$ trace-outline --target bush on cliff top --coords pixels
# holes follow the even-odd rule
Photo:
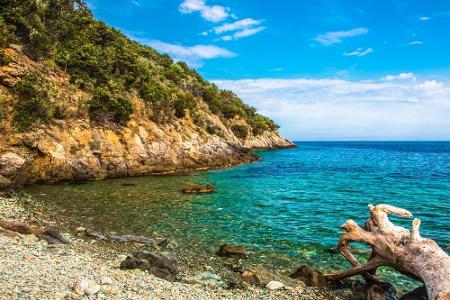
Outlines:
[[[126,98],[119,95],[115,95],[111,94],[109,90],[104,88],[99,88],[94,91],[92,100],[90,101],[88,109],[91,120],[102,122],[108,121],[112,121],[121,124],[125,123],[130,120],[130,117],[133,111],[133,107],[131,102]]]
[[[20,131],[25,131],[30,129],[34,125],[46,123],[53,118],[53,111],[49,95],[51,88],[47,81],[40,76],[27,74],[22,76],[20,81],[13,87],[13,92],[17,95],[18,99],[13,118],[13,126]]]
[[[151,48],[135,43],[116,30],[93,18],[92,14],[82,0],[3,0],[0,12],[0,46],[13,42],[23,44],[26,52],[35,59],[55,62],[60,68],[71,74],[71,82],[83,89],[94,94],[100,88],[111,96],[107,102],[100,104],[98,97],[93,97],[91,106],[96,120],[100,113],[105,113],[103,120],[123,122],[133,110],[124,100],[127,92],[137,91],[146,102],[151,111],[150,117],[157,122],[168,122],[175,118],[183,118],[188,111],[192,116],[197,115],[196,98],[201,98],[206,102],[211,112],[217,115],[224,121],[236,117],[244,118],[251,127],[255,135],[264,130],[272,130],[277,127],[271,120],[256,113],[255,109],[247,106],[232,92],[222,90],[202,79],[200,75],[182,62],[175,63],[168,55],[161,55]],[[120,95],[115,91],[121,91]]]

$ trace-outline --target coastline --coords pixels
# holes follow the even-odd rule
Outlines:
[[[81,295],[76,292],[76,283],[80,280],[88,280],[98,291],[90,296],[91,298],[118,299],[180,298],[199,299],[320,299],[353,299],[355,291],[347,288],[332,290],[306,286],[304,282],[262,269],[263,273],[283,283],[284,287],[275,290],[241,281],[234,285],[232,283],[235,278],[242,275],[242,270],[236,270],[240,259],[223,258],[211,253],[211,257],[205,260],[199,257],[185,257],[180,245],[171,245],[151,250],[177,257],[177,264],[180,271],[175,281],[169,281],[158,278],[146,271],[136,270],[122,270],[118,267],[126,257],[147,247],[139,243],[121,243],[110,241],[98,241],[78,233],[74,230],[63,234],[72,244],[50,245],[32,235],[16,234],[12,237],[5,236],[5,231],[0,231],[0,244],[4,254],[0,268],[3,283],[0,289],[0,297],[28,299],[40,298],[65,299],[78,299]],[[45,211],[40,204],[25,196],[17,196],[10,199],[0,198],[0,219],[15,220],[57,229],[55,221],[46,219]]]

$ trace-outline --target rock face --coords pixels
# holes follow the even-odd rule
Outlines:
[[[154,174],[165,174],[230,166],[247,162],[252,162],[257,159],[246,149],[237,144],[232,144],[222,138],[195,131],[186,124],[161,128],[149,122],[139,123],[131,122],[128,127],[115,129],[99,127],[92,127],[87,120],[81,120],[70,123],[54,124],[28,133],[11,135],[6,137],[17,142],[19,146],[7,145],[8,151],[0,155],[0,174],[17,185],[39,182],[50,182],[73,181]],[[271,148],[286,146],[290,144],[286,140],[283,144],[271,144]],[[272,132],[271,136],[279,136],[277,132]]]

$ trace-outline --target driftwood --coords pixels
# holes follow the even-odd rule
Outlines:
[[[403,274],[423,282],[430,300],[450,300],[450,257],[438,245],[435,241],[421,237],[419,232],[420,220],[414,218],[411,230],[395,225],[388,219],[388,213],[407,218],[413,217],[411,213],[406,210],[392,206],[382,204],[377,206],[369,205],[370,217],[363,228],[351,220],[346,221],[341,227],[345,230],[340,239],[338,246],[339,251],[352,265],[352,269],[332,274],[325,274],[327,280],[334,281],[360,274],[364,276],[369,285],[373,286],[379,283],[375,276],[376,269],[381,266],[391,266]],[[368,245],[373,249],[366,264],[360,265],[349,249],[349,242],[360,242]],[[380,295],[372,296],[372,299],[384,299]]]

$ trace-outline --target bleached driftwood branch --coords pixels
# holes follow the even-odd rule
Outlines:
[[[347,221],[340,227],[345,230],[340,239],[338,246],[341,253],[352,265],[351,269],[337,273],[325,275],[328,280],[340,280],[352,276],[360,274],[369,282],[377,282],[375,275],[376,269],[381,266],[390,266],[409,277],[420,280],[424,283],[430,300],[437,300],[450,299],[450,258],[445,251],[441,249],[435,241],[420,236],[420,219],[413,219],[411,230],[395,225],[388,219],[388,214],[392,214],[407,218],[413,217],[409,211],[389,205],[382,204],[375,206],[369,204],[370,217],[363,228],[351,219]],[[359,242],[369,245],[372,249],[369,259],[365,264],[360,265],[347,246],[352,242]]]

